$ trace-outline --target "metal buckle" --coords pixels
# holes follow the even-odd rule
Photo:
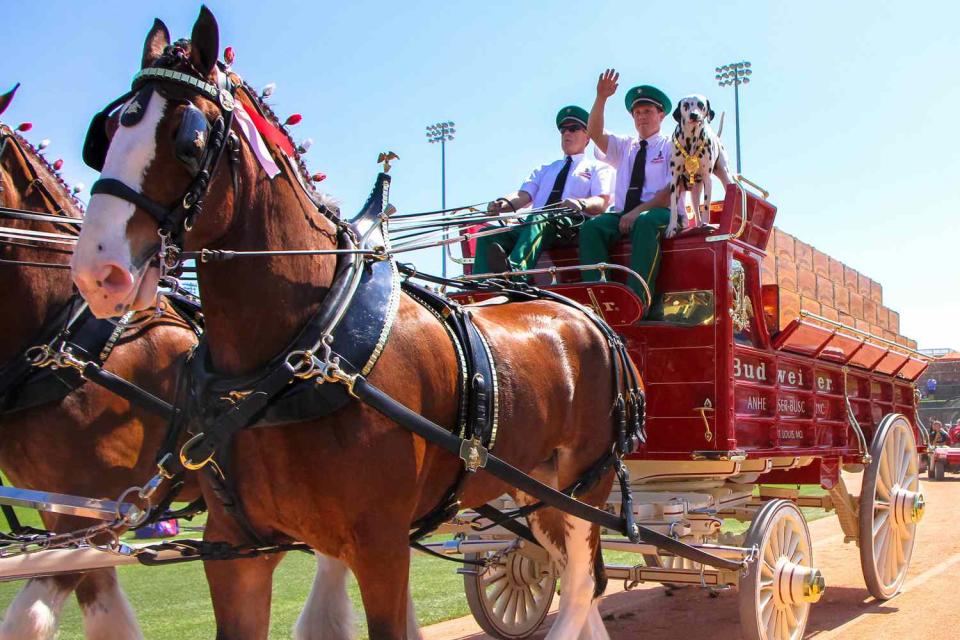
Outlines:
[[[315,356],[311,350],[297,350],[289,352],[285,359],[286,366],[291,370],[295,377],[302,380],[308,380],[322,374],[324,369],[324,363]]]
[[[24,356],[33,367],[44,368],[53,365],[56,361],[56,353],[50,345],[46,344],[42,345],[36,345],[27,349]]]
[[[201,432],[190,438],[181,448],[179,454],[181,465],[186,469],[192,471],[200,470],[208,464],[212,462],[215,452],[212,453],[201,461],[195,462],[188,457],[188,452],[189,448],[204,438],[205,434]]]

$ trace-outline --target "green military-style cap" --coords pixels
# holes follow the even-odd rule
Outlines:
[[[577,123],[585,127],[587,126],[589,115],[585,109],[574,105],[570,105],[563,108],[559,111],[556,117],[556,124],[558,128],[565,122],[569,121]]]
[[[655,87],[648,85],[642,85],[631,88],[627,93],[625,99],[626,111],[631,112],[635,105],[647,103],[655,105],[665,112],[670,112],[672,108],[672,104],[669,98],[662,91]]]

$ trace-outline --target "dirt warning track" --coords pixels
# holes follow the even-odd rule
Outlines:
[[[919,526],[918,537],[906,583],[900,595],[886,602],[875,601],[868,593],[864,584],[857,546],[845,543],[837,518],[832,515],[810,523],[815,565],[822,570],[827,582],[827,590],[821,601],[813,606],[805,637],[820,640],[872,638],[943,640],[960,638],[960,624],[956,621],[960,606],[960,476],[948,475],[945,482],[923,482],[922,488],[927,501],[926,516]],[[623,591],[623,583],[611,581],[600,607],[612,640],[673,640],[679,637],[699,637],[723,640],[741,638],[737,595],[733,590],[712,597],[702,589],[686,588],[669,592],[659,584],[645,584],[629,592]],[[423,630],[424,640],[476,640],[488,638],[468,616],[434,625]],[[544,638],[553,618],[552,614],[534,638]]]

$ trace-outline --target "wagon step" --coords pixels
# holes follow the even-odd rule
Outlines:
[[[61,514],[107,521],[112,521],[123,518],[127,515],[136,516],[140,510],[135,504],[75,496],[64,494],[0,486],[0,504],[16,507],[20,507]]]

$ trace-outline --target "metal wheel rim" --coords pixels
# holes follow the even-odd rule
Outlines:
[[[775,571],[782,563],[788,562],[812,568],[813,558],[811,538],[803,515],[792,502],[777,500],[765,505],[754,521],[746,537],[745,546],[758,548],[758,555],[741,583],[741,618],[751,623],[748,635],[751,639],[768,640],[801,640],[808,621],[811,602],[779,602],[775,595],[776,584]]]
[[[556,577],[552,569],[544,570],[538,562],[517,551],[502,556],[500,561],[480,571],[479,575],[466,575],[465,580],[472,611],[483,629],[494,636],[511,640],[528,637],[541,625],[550,609],[556,587]]]
[[[868,467],[861,494],[861,555],[868,584],[872,595],[881,599],[890,598],[900,590],[908,570],[916,537],[916,522],[900,523],[894,518],[891,507],[892,500],[900,490],[920,492],[919,465],[913,433],[908,421],[901,416],[892,416],[881,423],[877,441],[870,449],[875,461]],[[870,536],[868,540],[864,540],[864,532]]]

